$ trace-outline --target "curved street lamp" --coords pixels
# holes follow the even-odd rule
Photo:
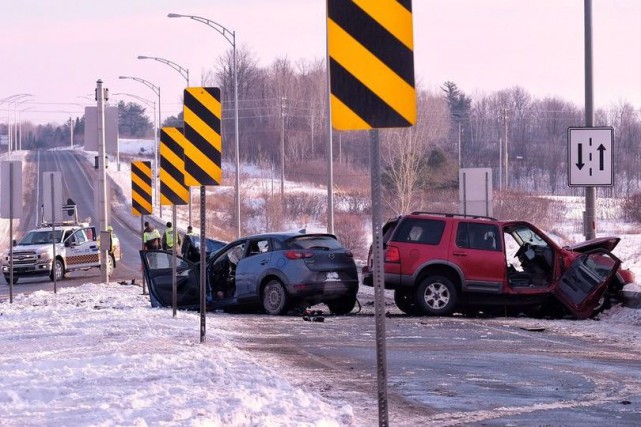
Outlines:
[[[110,95],[115,96],[128,96],[136,99],[144,103],[148,106],[154,108],[154,121],[156,120],[155,117],[155,105],[156,105],[155,101],[152,101],[140,96],[128,93],[113,93]]]
[[[239,129],[238,106],[238,93],[237,68],[235,31],[230,31],[225,27],[218,23],[202,17],[190,15],[185,15],[173,13],[166,15],[170,18],[178,18],[182,17],[191,19],[202,23],[214,29],[226,39],[231,44],[233,51],[234,106],[235,114],[235,162],[236,166],[235,181],[235,201],[236,215],[237,237],[240,237],[241,233],[240,203],[239,182],[240,171],[239,152]]]
[[[12,151],[12,146],[15,146],[17,141],[17,123],[13,126],[15,126],[12,130],[11,121],[11,107],[13,104],[14,112],[14,118],[16,115],[17,106],[29,101],[25,98],[33,97],[33,94],[24,93],[16,94],[0,99],[0,105],[6,103],[7,105],[7,122],[8,144],[8,151],[10,155]]]
[[[144,79],[136,77],[124,76],[119,76],[119,79],[131,79],[142,83],[151,89],[158,97],[158,115],[157,138],[156,143],[154,149],[154,189],[156,193],[155,199],[160,210],[160,203],[158,183],[158,149],[160,138],[160,129],[162,124],[161,119],[161,102],[160,87]]]
[[[21,94],[16,94],[0,99],[0,105],[2,105],[4,103],[8,103],[8,102],[16,100],[23,97],[32,96],[34,96],[30,94],[25,93]]]
[[[168,65],[179,73],[186,81],[186,87],[189,87],[189,69],[185,68],[174,62],[163,58],[157,57],[152,57],[140,55],[136,58],[141,59],[151,59],[162,63]],[[189,187],[188,220],[190,225],[192,223],[192,212],[191,187]]]
[[[151,57],[142,55],[138,55],[137,59],[152,59],[170,66],[174,69],[179,72],[182,77],[185,78],[187,86],[189,86],[189,70],[180,66],[180,65],[172,61],[163,58],[157,57]]]

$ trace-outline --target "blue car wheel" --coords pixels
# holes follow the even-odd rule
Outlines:
[[[280,281],[273,279],[268,282],[263,291],[263,306],[266,313],[272,315],[279,315],[285,313],[287,305],[287,294],[284,287]]]

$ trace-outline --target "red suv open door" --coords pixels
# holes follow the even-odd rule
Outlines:
[[[591,315],[598,300],[606,290],[608,284],[620,266],[621,261],[605,249],[595,249],[595,250],[582,254],[573,261],[570,267],[565,271],[553,290],[554,295],[579,319],[585,319]]]

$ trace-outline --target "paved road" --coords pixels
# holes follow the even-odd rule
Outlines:
[[[70,197],[77,205],[80,222],[90,218],[92,224],[97,225],[94,210],[94,184],[97,174],[93,167],[81,154],[71,150],[41,150],[34,152],[30,152],[25,160],[23,183],[26,207],[19,227],[13,234],[19,236],[40,224],[41,214],[36,207],[42,205],[43,198],[49,196],[49,191],[42,188],[42,176],[43,172],[62,171],[62,197],[65,202]],[[140,283],[141,275],[138,253],[141,243],[138,230],[132,229],[126,222],[121,220],[114,214],[111,221],[123,249],[123,257],[110,279],[116,281],[136,279]],[[57,287],[77,286],[84,283],[101,281],[100,269],[94,268],[89,270],[68,273],[64,280],[57,283]],[[47,277],[20,278],[18,284],[14,286],[14,294],[39,290],[53,290],[54,283]],[[0,288],[0,302],[9,298],[9,286],[2,284]]]
[[[460,317],[440,318],[402,316],[390,302],[388,308],[390,315],[386,320],[387,377],[390,425],[416,426],[473,425],[573,425],[592,426],[641,424],[641,345],[624,337],[603,337],[586,332],[571,334],[564,325],[580,329],[580,321],[548,321],[525,318],[476,319]],[[360,314],[342,317],[327,317],[324,323],[305,322],[297,317],[244,316],[238,324],[237,344],[259,360],[270,363],[293,383],[328,397],[341,399],[352,404],[359,425],[377,425],[377,375],[373,310],[369,304]],[[542,331],[529,330],[534,326],[542,326]],[[216,328],[214,316],[208,328]]]

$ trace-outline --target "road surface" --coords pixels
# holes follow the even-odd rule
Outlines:
[[[81,153],[74,150],[39,150],[28,153],[23,166],[23,189],[25,205],[22,219],[13,234],[20,237],[29,230],[37,227],[41,220],[41,212],[37,207],[42,206],[44,197],[50,197],[50,190],[42,188],[42,173],[60,171],[62,176],[62,192],[63,202],[72,199],[77,205],[79,221],[90,220],[90,224],[97,225],[97,216],[94,211],[94,183],[97,178],[97,172]],[[123,256],[109,280],[115,281],[141,281],[140,260],[138,254],[141,243],[139,232],[112,212],[111,224],[121,243]],[[69,272],[64,279],[56,283],[56,287],[76,286],[89,282],[101,282],[100,269],[94,268],[84,271]],[[42,277],[22,277],[14,287],[14,294],[39,290],[54,290],[54,285],[47,275]],[[8,300],[9,296],[9,286],[3,284],[0,288],[0,301]]]

